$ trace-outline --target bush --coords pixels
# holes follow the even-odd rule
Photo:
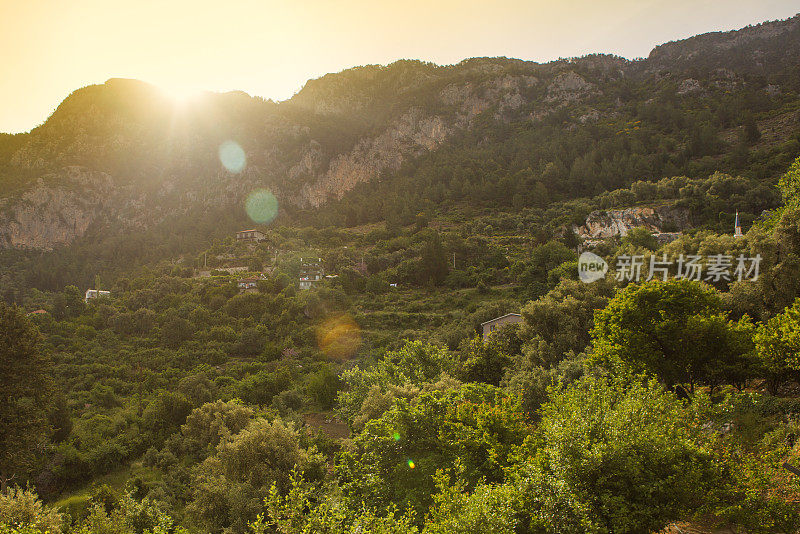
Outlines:
[[[324,365],[319,371],[310,374],[306,377],[305,386],[306,393],[322,410],[328,410],[332,408],[339,390],[343,382],[330,366]]]
[[[433,477],[439,469],[450,468],[457,460],[463,464],[462,478],[472,488],[480,479],[490,483],[504,482],[506,471],[512,464],[524,441],[530,435],[530,428],[516,399],[494,387],[483,384],[466,384],[456,389],[432,391],[408,400],[400,398],[395,399],[389,410],[376,419],[367,422],[362,432],[354,438],[350,449],[342,453],[336,468],[342,481],[345,494],[355,503],[363,502],[376,507],[395,505],[400,509],[411,508],[422,516],[432,502],[435,486]]]
[[[182,394],[169,391],[161,391],[150,403],[144,411],[142,417],[142,423],[145,428],[150,431],[152,438],[156,441],[160,441],[164,439],[182,424],[184,423],[192,408],[191,402]]]
[[[30,489],[24,489],[17,487],[9,487],[0,493],[0,532],[2,532],[2,524],[11,527],[19,527],[17,532],[26,533],[38,531],[51,534],[60,534],[62,530],[63,518],[55,509],[45,505],[40,501],[36,492]]]
[[[571,388],[554,392],[553,400],[545,406],[535,442],[538,446],[533,461],[522,471],[527,473],[526,506],[533,524],[548,532],[573,533],[595,532],[614,533],[637,533],[658,531],[672,521],[699,508],[705,501],[717,474],[710,454],[692,439],[692,415],[673,394],[667,392],[655,382],[586,378]]]

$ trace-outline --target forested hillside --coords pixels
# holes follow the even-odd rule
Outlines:
[[[313,80],[289,101],[274,103],[240,93],[212,94],[178,105],[146,83],[117,79],[75,91],[40,128],[0,140],[0,534],[481,533],[518,534],[699,532],[798,533],[800,527],[800,374],[800,17],[658,46],[646,60],[593,56],[540,64],[504,58],[475,58],[448,67],[413,61],[361,67]]]

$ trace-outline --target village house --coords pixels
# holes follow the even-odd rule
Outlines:
[[[246,277],[248,278],[243,278],[238,281],[238,286],[240,290],[257,289],[258,282],[264,278],[260,277]]]
[[[316,262],[312,260],[308,260],[301,258],[301,266],[299,276],[299,289],[310,289],[313,285],[315,283],[319,281],[323,278],[324,274],[321,262],[321,258],[317,258]]]
[[[265,239],[267,237],[262,232],[256,229],[250,229],[248,230],[243,230],[236,233],[236,239],[240,241],[253,242],[259,242]]]
[[[85,296],[85,303],[92,299],[103,298],[110,297],[110,291],[99,290],[93,289],[87,289]]]
[[[484,341],[487,340],[490,334],[499,328],[503,326],[522,322],[522,315],[515,313],[510,313],[505,315],[492,319],[481,324],[482,330],[482,336]]]

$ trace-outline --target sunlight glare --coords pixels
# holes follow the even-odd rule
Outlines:
[[[162,84],[160,87],[164,94],[177,105],[183,106],[197,99],[201,95],[203,91],[199,88],[181,84]]]

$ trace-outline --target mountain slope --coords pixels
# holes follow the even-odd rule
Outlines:
[[[769,180],[798,152],[800,16],[732,32],[708,34],[656,47],[647,59],[636,61],[600,55],[542,64],[506,58],[473,58],[448,67],[413,61],[355,68],[310,81],[293,99],[278,104],[241,93],[207,94],[185,107],[175,105],[155,88],[138,81],[116,79],[73,92],[43,125],[26,134],[0,137],[0,247],[48,249],[67,244],[84,235],[126,234],[189,217],[200,211],[230,212],[229,227],[247,223],[241,203],[256,188],[270,188],[280,200],[282,216],[325,224],[353,224],[386,218],[406,205],[466,200],[474,203],[517,209],[628,186],[632,181],[681,174],[700,177],[717,169]],[[229,139],[241,145],[248,162],[241,173],[227,171],[219,162],[218,147]],[[777,124],[780,131],[744,139],[744,127],[753,123],[758,134]]]

